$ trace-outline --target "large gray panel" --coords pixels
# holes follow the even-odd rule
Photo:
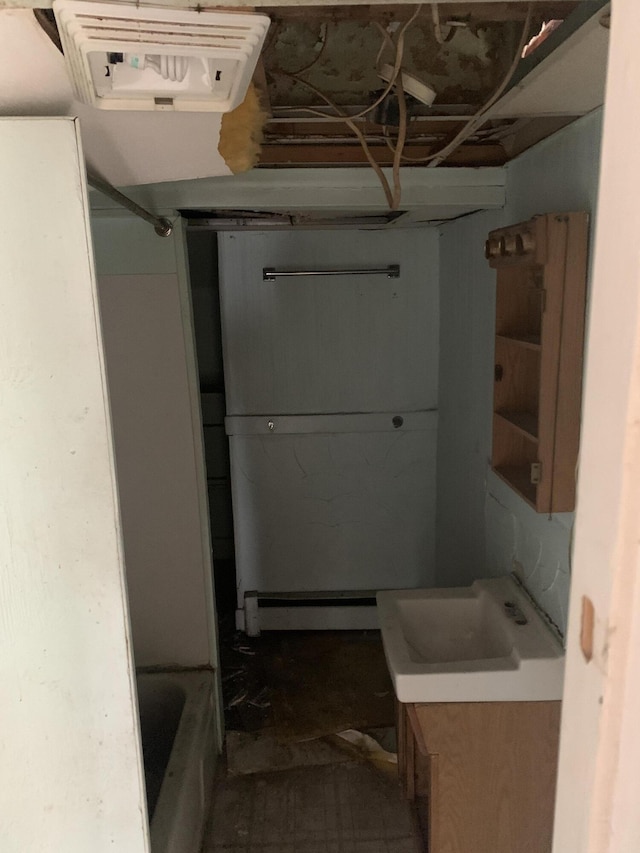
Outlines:
[[[285,435],[234,435],[230,439],[234,504],[236,551],[239,579],[239,606],[243,605],[244,592],[252,589],[264,592],[346,590],[432,586],[434,579],[436,418],[432,428],[422,431]]]
[[[368,232],[307,232],[222,234],[220,238],[221,290],[227,407],[227,415],[365,412],[430,409],[437,406],[438,350],[438,280],[437,231],[427,230]],[[401,279],[390,280],[383,276],[281,279],[272,283],[263,282],[262,267],[315,269],[383,266],[400,263]]]

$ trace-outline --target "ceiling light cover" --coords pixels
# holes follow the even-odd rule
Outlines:
[[[76,97],[83,102],[104,109],[127,110],[230,111],[243,102],[271,21],[266,15],[190,11],[71,0],[54,0],[53,6],[64,51],[66,63]]]

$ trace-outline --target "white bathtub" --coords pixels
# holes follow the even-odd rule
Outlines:
[[[200,853],[210,801],[217,754],[214,694],[214,674],[206,671],[194,672],[139,674],[137,680],[147,793],[150,818],[151,853]]]

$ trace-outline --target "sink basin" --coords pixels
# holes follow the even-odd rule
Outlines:
[[[564,653],[561,645],[512,577],[476,581],[471,587],[463,588],[387,591],[377,593],[377,604],[385,654],[397,697],[402,702],[418,703],[423,702],[535,701],[561,699],[564,673]]]

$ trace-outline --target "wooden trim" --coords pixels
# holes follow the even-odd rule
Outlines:
[[[171,7],[177,9],[196,9],[201,12],[208,11],[237,11],[241,12],[256,11],[273,12],[295,7],[317,10],[317,16],[327,20],[336,8],[335,4],[336,0],[329,0],[324,4],[318,4],[316,0],[281,0],[281,5],[275,7],[272,0],[252,0],[251,4],[242,0],[228,0],[224,6],[212,4],[199,5],[192,0],[139,0],[139,6]],[[464,16],[473,15],[475,20],[476,7],[483,10],[482,20],[514,20],[514,18],[500,17],[486,18],[490,7],[495,7],[494,16],[513,14],[520,11],[518,7],[526,6],[524,0],[496,3],[488,3],[483,0],[449,0],[445,5],[450,15]],[[387,0],[351,0],[345,7],[366,10],[366,20],[370,19],[373,10],[381,7],[390,10],[395,18],[401,18],[396,9],[413,10],[416,5],[409,5],[404,2],[394,3]],[[548,17],[550,11],[556,10],[554,16],[565,17],[567,11],[581,4],[570,0],[532,0],[535,8],[540,7],[539,17]],[[51,8],[53,0],[1,0],[0,5],[4,8]],[[509,12],[509,6],[515,6],[513,13]],[[309,17],[302,11],[303,16]]]
[[[430,755],[429,760],[429,786],[428,809],[428,845],[427,849],[434,852],[440,849],[440,819],[441,803],[440,780],[440,758],[439,754],[435,753]]]
[[[553,491],[556,480],[553,464],[555,458],[556,420],[558,401],[558,389],[560,349],[560,338],[562,327],[562,312],[566,258],[567,222],[560,217],[553,217],[554,221],[547,230],[548,262],[544,277],[545,305],[542,322],[539,407],[538,412],[539,436],[539,459],[543,464],[542,475],[537,491],[537,511],[551,512]]]
[[[281,166],[285,167],[314,166],[369,165],[363,150],[355,140],[354,144],[327,145],[323,144],[287,145],[263,145],[260,166]],[[507,155],[500,144],[474,145],[461,146],[447,161],[449,166],[502,166],[507,160]],[[386,145],[370,145],[371,152],[379,165],[390,166],[393,162],[393,154]],[[408,157],[425,157],[438,148],[432,146],[407,146],[405,151]],[[420,163],[405,163],[404,166],[420,166]]]
[[[560,336],[559,366],[557,387],[558,403],[556,415],[556,434],[553,460],[554,486],[551,498],[551,512],[571,511],[575,507],[576,489],[576,467],[579,452],[586,295],[588,243],[588,213],[573,213],[567,215],[568,225],[566,256],[566,268]]]
[[[497,375],[494,384],[494,412],[492,458],[492,469],[539,512],[569,512],[575,508],[576,469],[579,447],[583,349],[585,317],[588,213],[541,214],[528,222],[491,232],[484,251],[490,266],[497,269],[496,324],[495,354]],[[538,308],[533,307],[530,293],[535,291],[541,297],[540,338],[537,329]],[[530,475],[534,463],[538,466],[537,479]],[[537,419],[537,431],[530,417],[530,412]]]
[[[380,5],[361,5],[325,6],[319,5],[305,6],[301,9],[290,6],[265,6],[264,11],[274,17],[283,20],[291,20],[368,21],[389,18],[400,20],[410,17],[416,6],[407,3],[393,4],[386,2]],[[509,0],[509,2],[487,2],[483,0],[476,0],[476,2],[462,4],[449,2],[439,3],[441,20],[451,17],[472,21],[491,21],[495,22],[524,21],[527,14],[528,0]],[[535,14],[546,19],[563,19],[579,5],[578,0],[538,0],[535,7]],[[429,15],[429,10],[425,9],[422,15]]]
[[[418,715],[416,708],[417,706],[413,704],[406,705],[406,714],[409,725],[411,735],[415,740],[418,750],[423,757],[428,757],[429,753],[424,737],[424,733]]]

